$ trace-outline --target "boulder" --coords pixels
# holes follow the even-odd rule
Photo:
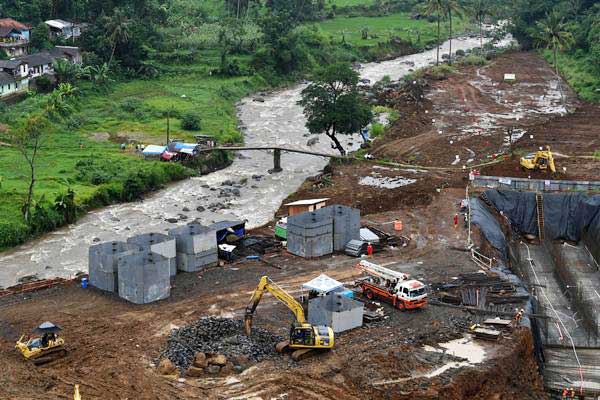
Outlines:
[[[196,354],[193,364],[194,367],[201,368],[206,368],[209,364],[206,356],[205,353],[200,352]]]
[[[221,369],[221,367],[217,365],[209,365],[205,370],[208,374],[215,375],[219,373]]]
[[[164,359],[161,359],[158,366],[158,370],[161,375],[173,375],[176,373],[177,369],[175,365],[167,358],[162,358]]]
[[[212,365],[221,366],[219,367],[224,366],[226,365],[228,360],[227,359],[224,355],[220,354],[215,354],[217,355],[214,355],[208,359],[208,364]]]
[[[232,374],[235,370],[234,364],[231,362],[227,362],[225,366],[221,368],[221,372],[225,374]]]
[[[204,375],[204,369],[193,366],[190,366],[186,372],[186,376],[189,377],[200,377]]]

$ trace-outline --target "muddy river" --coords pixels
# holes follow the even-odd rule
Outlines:
[[[239,153],[231,166],[218,172],[176,183],[149,196],[143,201],[112,206],[89,213],[75,224],[63,228],[11,250],[0,254],[0,286],[9,287],[25,276],[35,275],[39,278],[74,276],[78,271],[87,271],[88,246],[98,242],[121,240],[136,234],[150,232],[164,232],[174,227],[197,219],[206,224],[221,220],[234,218],[248,221],[247,226],[256,227],[270,221],[283,200],[297,189],[306,178],[319,172],[328,163],[326,158],[293,153],[282,153],[283,172],[274,175],[267,172],[273,165],[273,155],[264,151],[248,151]],[[306,130],[302,108],[296,104],[305,85],[298,85],[260,98],[253,96],[240,101],[238,114],[246,145],[252,146],[277,146],[308,149],[336,154],[326,136],[315,138]],[[396,81],[411,70],[424,67],[435,61],[436,53],[434,49],[425,52],[378,63],[364,64],[360,70],[361,77],[373,83],[387,75]],[[464,50],[479,46],[478,38],[453,39],[453,50]],[[344,142],[350,149],[358,146],[361,140],[358,136],[345,138]],[[449,44],[445,42],[439,54],[447,53]],[[316,143],[308,146],[309,140]]]

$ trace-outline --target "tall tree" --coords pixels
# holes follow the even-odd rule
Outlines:
[[[21,127],[17,128],[11,135],[11,141],[14,147],[21,155],[25,160],[29,169],[29,182],[27,196],[22,206],[22,212],[26,222],[30,221],[33,198],[34,187],[36,182],[38,158],[41,147],[45,139],[49,136],[48,131],[49,121],[44,113],[37,113],[29,116]]]
[[[471,15],[475,18],[479,27],[480,45],[481,49],[483,49],[483,26],[486,18],[492,14],[492,9],[489,0],[472,0],[470,4]]]
[[[441,33],[440,27],[442,18],[446,15],[445,10],[446,10],[444,0],[426,0],[423,6],[423,14],[430,16],[435,16],[437,20],[437,44],[436,65],[439,65],[439,60]]]
[[[112,47],[111,54],[108,63],[109,67],[111,64],[118,44],[124,44],[128,42],[130,37],[130,28],[131,21],[126,14],[124,10],[120,8],[116,8],[113,15],[107,20],[106,29],[109,36]]]
[[[565,21],[557,12],[554,11],[546,15],[546,19],[536,22],[536,29],[535,38],[538,45],[546,48],[552,51],[553,57],[553,63],[561,92],[561,96],[564,102],[564,97],[562,91],[561,79],[559,71],[558,59],[557,55],[558,51],[568,49],[574,41],[572,33],[567,30],[567,24]]]
[[[460,1],[461,0],[443,0],[444,3],[445,13],[447,15],[449,23],[449,62],[451,65],[452,61],[452,49],[453,27],[452,23],[453,21],[453,16],[458,17],[462,16],[462,12],[464,11],[464,8]]]
[[[338,138],[339,134],[351,134],[356,133],[369,124],[373,117],[370,107],[363,99],[358,90],[359,75],[346,63],[335,63],[318,71],[312,83],[302,91],[302,99],[297,103],[304,107],[304,113],[307,119],[306,127],[313,134],[325,134],[329,137],[340,154],[345,155],[345,151]]]

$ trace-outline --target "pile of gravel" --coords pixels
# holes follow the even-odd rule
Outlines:
[[[261,328],[253,328],[250,338],[244,334],[243,321],[224,318],[205,317],[190,325],[172,331],[169,336],[166,347],[160,356],[169,358],[181,371],[186,371],[193,361],[196,354],[200,352],[207,353],[223,354],[229,359],[242,356],[257,362],[276,355],[275,345],[284,339]]]

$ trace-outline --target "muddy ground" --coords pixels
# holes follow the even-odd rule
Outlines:
[[[136,306],[94,289],[83,289],[74,283],[26,296],[4,298],[1,303],[0,345],[2,370],[11,372],[0,377],[0,397],[10,399],[66,398],[74,383],[80,384],[85,398],[123,399],[230,398],[303,398],[326,399],[389,398],[438,398],[442,392],[447,399],[480,398],[503,394],[497,387],[506,388],[508,383],[527,398],[539,398],[539,381],[534,369],[526,377],[535,383],[532,387],[508,374],[497,374],[494,368],[500,365],[507,370],[516,364],[513,348],[529,351],[527,336],[515,332],[495,344],[485,344],[486,364],[477,366],[477,374],[485,375],[486,385],[456,385],[452,379],[475,373],[475,368],[451,369],[431,379],[418,377],[457,359],[440,354],[423,351],[422,345],[436,345],[462,336],[468,326],[480,318],[459,310],[434,305],[417,312],[401,312],[385,306],[386,320],[338,335],[334,351],[297,363],[285,357],[262,362],[237,375],[179,379],[159,376],[155,367],[156,361],[171,329],[191,322],[202,316],[211,315],[239,318],[259,277],[266,274],[296,296],[301,284],[322,272],[350,285],[359,274],[354,267],[356,259],[340,255],[307,261],[282,253],[268,259],[271,265],[253,261],[245,261],[195,274],[178,274],[169,300],[145,306]],[[405,219],[405,234],[413,238],[409,247],[378,253],[374,261],[401,265],[401,269],[429,284],[448,281],[457,274],[479,270],[465,251],[459,250],[465,239],[465,230],[454,228],[449,220],[434,224],[427,220],[429,212],[454,209],[459,192],[448,190],[437,196],[429,206],[413,207],[410,212],[372,214],[364,221],[391,232],[392,226],[386,223],[392,216]],[[31,367],[12,347],[18,334],[29,330],[45,320],[50,320],[62,326],[69,351],[68,356],[47,366]],[[253,324],[285,336],[292,318],[286,308],[270,297],[264,297]]]
[[[11,372],[0,375],[0,399],[68,399],[74,384],[81,384],[83,399],[301,399],[545,399],[534,359],[530,332],[523,328],[506,334],[498,343],[482,343],[486,355],[482,363],[447,370],[437,376],[427,377],[432,371],[458,360],[446,354],[428,351],[423,348],[462,337],[469,326],[482,318],[459,309],[431,305],[419,312],[401,312],[384,305],[387,320],[338,335],[333,351],[297,363],[284,356],[248,366],[243,373],[200,377],[165,377],[158,374],[156,364],[170,330],[209,315],[240,318],[259,278],[266,274],[296,296],[301,284],[323,272],[349,285],[360,275],[354,267],[356,259],[341,255],[306,261],[282,252],[266,259],[268,263],[245,261],[198,273],[177,275],[169,300],[139,307],[91,288],[83,289],[74,283],[25,296],[0,299],[0,370]],[[401,117],[385,137],[374,142],[373,153],[395,162],[442,168],[433,170],[377,164],[367,161],[333,166],[317,179],[310,179],[289,200],[331,196],[332,202],[356,206],[362,210],[363,222],[392,233],[394,219],[403,220],[403,234],[411,239],[409,246],[376,254],[374,261],[394,266],[434,287],[460,274],[480,270],[465,251],[466,230],[452,226],[452,219],[464,194],[467,174],[460,165],[473,158],[469,165],[491,161],[496,154],[508,151],[504,136],[508,126],[525,132],[512,148],[515,154],[549,144],[559,153],[570,156],[591,155],[598,140],[598,107],[579,103],[566,88],[568,109],[580,108],[572,114],[560,116],[562,104],[551,69],[533,53],[514,53],[501,56],[485,67],[465,67],[447,80],[429,82],[427,100],[419,108],[413,104],[398,104]],[[13,348],[15,338],[48,319],[62,326],[69,351],[69,356],[46,367],[31,367]],[[254,324],[285,337],[292,318],[288,310],[267,295],[257,310]],[[567,165],[567,177],[597,179],[598,161],[591,158],[560,158],[558,166]],[[489,170],[513,176],[514,160]],[[500,81],[505,72],[517,73],[518,82],[510,85]],[[462,162],[451,165],[457,154]]]

